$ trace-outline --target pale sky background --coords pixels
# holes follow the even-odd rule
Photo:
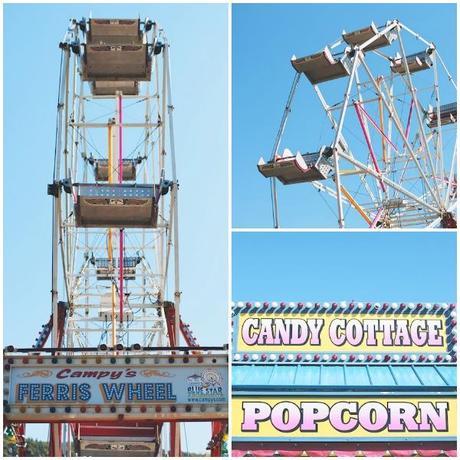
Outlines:
[[[227,5],[95,4],[42,4],[30,5],[6,4],[4,8],[4,301],[4,343],[19,346],[31,346],[41,325],[48,320],[50,312],[51,264],[51,199],[46,193],[46,185],[52,181],[52,173],[59,64],[60,55],[57,43],[63,38],[70,18],[95,17],[148,17],[164,28],[171,45],[171,67],[175,122],[177,167],[181,190],[179,200],[182,298],[181,313],[202,345],[221,345],[228,342],[227,313],[227,177],[228,173],[227,98]],[[210,438],[210,423],[186,426],[187,440],[183,434],[183,448],[203,453]],[[47,431],[44,427],[28,425],[28,435],[44,437]],[[25,25],[31,26],[33,33],[26,32]]]
[[[263,233],[233,233],[232,289],[233,301],[337,302],[344,301],[379,302],[439,302],[456,303],[456,232],[349,232]]]

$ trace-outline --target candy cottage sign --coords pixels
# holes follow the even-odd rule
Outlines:
[[[240,302],[233,307],[233,325],[234,331],[232,375],[232,456],[413,456],[456,455],[456,309],[454,304],[408,303],[260,303]]]
[[[5,360],[9,362],[4,374],[6,397],[4,411],[9,421],[37,421],[54,417],[62,420],[75,418],[102,419],[117,419],[121,414],[128,419],[194,420],[223,419],[227,417],[227,358],[224,354],[199,357],[184,358],[190,362],[184,363],[183,357],[172,358],[167,356],[131,358],[129,365],[116,364],[117,358],[86,357],[58,358],[40,357],[40,363],[33,357],[8,356]],[[110,364],[110,359],[115,360],[115,364]],[[118,362],[125,361],[120,356]]]
[[[233,320],[237,336],[234,346],[234,353],[349,353],[417,353],[440,354],[444,357],[451,351],[453,344],[450,339],[454,332],[456,323],[455,312],[448,304],[344,304],[295,304],[291,306],[275,304],[261,304],[253,305],[249,303],[234,308],[238,313]]]
[[[272,346],[303,347],[307,350],[321,347],[322,351],[337,351],[359,346],[371,347],[379,351],[401,347],[413,351],[419,351],[424,349],[446,351],[445,342],[445,323],[442,319],[431,317],[422,319],[416,318],[389,319],[385,318],[370,319],[357,317],[349,318],[299,318],[294,315],[286,318],[266,317],[260,318],[242,317],[241,334],[242,349],[248,350],[252,347],[258,349],[267,350]]]

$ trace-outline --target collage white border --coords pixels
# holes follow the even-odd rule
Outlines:
[[[227,288],[228,298],[227,311],[229,355],[231,357],[231,312],[232,290],[232,239],[233,233],[266,233],[270,232],[285,233],[334,232],[367,232],[371,231],[396,232],[443,232],[448,231],[457,232],[457,272],[459,267],[458,260],[458,249],[460,238],[457,230],[447,230],[401,229],[383,230],[355,229],[349,228],[340,230],[331,228],[284,228],[280,229],[266,228],[233,228],[232,223],[232,92],[232,4],[238,4],[251,3],[255,4],[278,3],[284,3],[282,0],[226,0],[145,0],[136,0],[135,3],[157,4],[166,4],[170,3],[181,4],[207,3],[214,4],[228,4],[228,88],[227,93],[228,115],[228,162],[228,181],[227,200],[228,212],[227,216],[228,258],[228,281]],[[0,11],[0,28],[3,32],[3,4],[59,4],[63,3],[102,4],[106,3],[115,4],[122,4],[128,2],[121,0],[82,1],[78,0],[71,1],[53,0],[40,1],[36,0],[8,0],[3,2]],[[290,0],[285,3],[305,4],[323,4],[341,3],[373,4],[373,2],[361,0],[348,1],[344,0],[309,1],[299,0]],[[3,180],[3,83],[0,88],[0,138],[2,154],[0,156],[0,176]],[[459,0],[443,0],[442,3],[457,4],[457,66],[456,73],[458,76],[460,50],[458,29],[460,13]],[[2,213],[2,222],[0,226],[0,256],[3,261],[3,185],[0,194],[0,209]],[[231,427],[232,423],[231,410],[231,405],[229,404],[229,428],[228,451],[231,452]],[[3,75],[3,34],[0,40],[0,75]],[[423,3],[430,4],[437,3],[433,0],[404,0],[404,3],[413,4],[419,4]],[[0,295],[3,300],[3,262],[0,269]],[[231,359],[229,359],[229,402],[231,398],[231,381],[232,376]],[[400,4],[399,0],[379,0],[378,3],[393,4]],[[3,326],[0,332],[0,339],[3,344]],[[460,169],[457,165],[457,177],[460,177]],[[2,305],[2,327],[3,325],[3,303]],[[457,126],[457,135],[460,131],[459,125]]]

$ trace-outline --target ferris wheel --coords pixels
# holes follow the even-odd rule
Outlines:
[[[359,30],[342,33],[341,37],[318,52],[301,58],[293,57],[291,61],[295,75],[269,161],[260,158],[258,165],[259,173],[270,179],[274,228],[280,227],[278,190],[277,181],[284,185],[306,184],[313,186],[305,193],[305,186],[297,185],[298,191],[308,199],[313,191],[320,192],[333,212],[340,228],[345,227],[347,219],[356,221],[358,226],[377,228],[425,227],[430,228],[456,228],[457,179],[456,174],[456,132],[457,108],[455,100],[456,84],[435,44],[397,20],[392,20],[381,26],[372,25]],[[315,143],[315,134],[307,131],[304,144],[282,148],[283,134],[302,75],[311,86],[318,100],[317,112],[309,109],[308,118],[318,117],[322,111],[325,124],[331,127],[330,136],[321,144]]]
[[[177,195],[168,41],[162,29],[150,19],[82,19],[72,20],[62,42],[53,183],[48,186],[48,192],[53,198],[53,230],[52,347],[113,349],[178,346],[180,327],[180,304]],[[116,443],[117,427],[104,428],[116,449],[148,448],[150,455],[158,455],[164,433],[161,423],[144,423],[130,428],[134,436]],[[98,428],[92,423],[81,423],[77,439],[82,455],[97,455],[99,449],[107,448],[105,438],[98,436]],[[180,453],[178,424],[171,424],[172,452]],[[135,431],[149,429],[150,443],[138,443]],[[51,425],[51,438],[62,439],[57,426]],[[95,439],[103,440],[95,446],[91,441]],[[35,345],[40,348],[40,337]],[[67,302],[58,301],[63,296]]]
[[[168,331],[165,311],[168,297],[173,291],[176,313],[180,304],[178,264],[177,182],[174,155],[174,141],[167,38],[154,21],[127,20],[85,19],[80,21],[73,20],[61,44],[61,63],[53,182],[48,188],[48,193],[53,196],[53,303],[57,312],[57,294],[62,284],[68,303],[68,312],[61,344],[68,346],[129,345],[137,343],[147,346],[166,346]],[[58,341],[58,315],[53,315],[54,346]],[[177,314],[175,328],[177,333],[179,326]]]

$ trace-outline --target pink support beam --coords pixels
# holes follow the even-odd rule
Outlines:
[[[375,155],[368,132],[364,124],[363,118],[360,110],[362,109],[358,103],[354,101],[354,105],[358,118],[359,122],[364,134],[365,138],[374,167],[377,173],[381,175],[381,171],[379,167],[378,162]],[[385,184],[382,179],[379,179],[380,184],[383,191],[385,192],[386,188]]]
[[[395,151],[399,153],[398,149],[396,146],[387,136],[381,129],[368,113],[360,103],[354,103],[358,105],[358,109],[362,111],[366,117],[371,123],[379,132],[385,140]]]
[[[118,96],[118,115],[119,119],[118,128],[119,134],[118,165],[118,182],[121,184],[123,181],[123,129],[122,125],[123,121],[122,104],[122,96],[120,93]]]
[[[119,289],[120,293],[119,312],[119,316],[120,324],[124,323],[123,322],[124,295],[124,286],[123,284],[124,280],[123,273],[124,269],[123,264],[124,242],[124,229],[120,229],[119,242]]]
[[[123,322],[124,294],[123,278],[124,266],[123,262],[124,242],[124,235],[123,230],[125,229],[120,229],[119,236],[119,320],[121,325]],[[119,132],[118,141],[119,139],[118,160],[118,181],[121,185],[123,181],[123,125],[122,96],[120,93],[118,96],[118,109],[119,122],[118,124]],[[115,318],[112,319],[115,321]]]
[[[406,126],[405,134],[405,138],[408,139],[408,136],[410,131],[411,117],[414,105],[414,98],[413,100],[412,98],[410,107],[407,121]]]
[[[383,208],[380,208],[377,212],[374,218],[371,223],[370,228],[376,228],[376,227],[378,223],[379,222],[384,210]]]

